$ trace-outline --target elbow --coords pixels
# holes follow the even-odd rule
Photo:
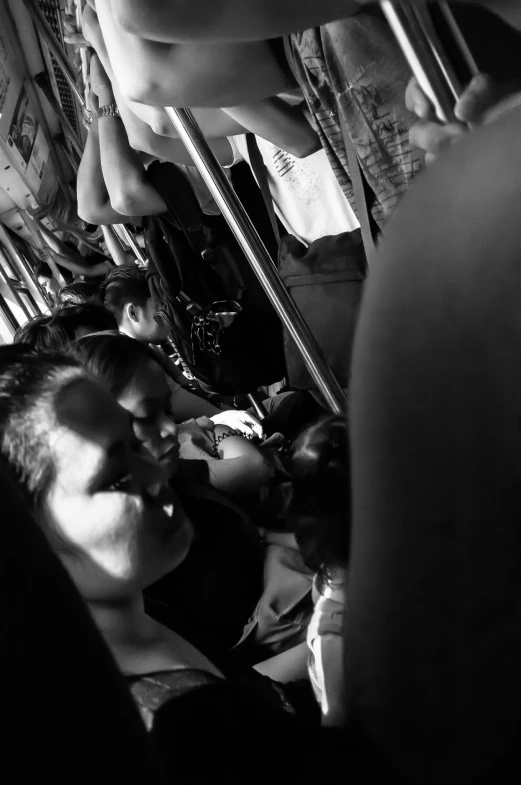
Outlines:
[[[152,76],[149,77],[146,73],[142,73],[139,77],[120,85],[120,87],[124,100],[128,103],[142,104],[157,107],[176,105],[174,99],[176,97],[172,90],[166,91],[163,85],[156,79]],[[154,123],[153,131],[165,136],[157,130],[161,125],[160,123]]]
[[[99,226],[104,224],[104,210],[102,206],[86,204],[78,194],[77,201],[77,213],[79,218],[88,223]]]
[[[138,191],[134,188],[130,188],[123,191],[118,191],[111,193],[110,202],[112,210],[123,216],[134,216],[142,214],[142,199],[141,199]]]
[[[313,139],[308,139],[297,145],[295,145],[286,151],[289,152],[296,158],[301,159],[309,157],[322,149],[321,142],[317,134]]]

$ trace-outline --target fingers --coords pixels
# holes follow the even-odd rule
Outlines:
[[[255,436],[262,439],[263,433],[263,427],[260,421],[256,418],[246,412],[240,412],[242,424],[247,427],[253,434]]]
[[[485,74],[479,74],[474,78],[461,97],[456,106],[455,111],[456,116],[462,123],[476,123],[480,122],[483,116],[500,98],[500,92],[497,84],[491,77]]]
[[[64,40],[67,44],[79,47],[80,48],[85,48],[90,46],[90,45],[81,33],[71,33],[64,36]]]
[[[213,422],[207,417],[206,416],[202,416],[202,417],[197,418],[195,422],[203,429],[205,430],[209,430],[213,431],[215,426]]]
[[[428,154],[436,156],[448,149],[465,135],[466,131],[465,127],[456,123],[452,123],[444,125],[428,121],[420,121],[411,128],[409,134],[410,144]]]
[[[417,79],[413,77],[407,86],[405,99],[407,108],[414,113],[422,120],[435,120],[436,115],[433,107],[430,101],[420,86]]]

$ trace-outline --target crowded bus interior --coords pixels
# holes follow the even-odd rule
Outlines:
[[[4,677],[4,782],[284,785],[345,776],[351,785],[519,785],[521,781],[521,0],[0,0],[0,660]]]

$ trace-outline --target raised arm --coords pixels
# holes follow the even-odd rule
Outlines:
[[[100,157],[102,171],[112,207],[119,215],[154,215],[165,211],[166,207],[163,200],[146,178],[146,172],[137,154],[130,145],[122,119],[110,113],[100,118],[98,124]],[[92,88],[97,94],[100,107],[114,105],[114,94],[108,77],[105,73],[97,56],[93,56],[91,63],[91,80]]]
[[[117,23],[127,32],[161,42],[220,41],[253,41],[273,38],[292,32],[318,26],[327,22],[349,15],[359,9],[359,3],[352,0],[264,0],[111,0],[111,6]]]
[[[278,64],[267,42],[249,44],[213,44],[205,46],[164,44],[145,40],[126,32],[114,22],[109,0],[97,0],[96,6],[100,25],[117,81],[125,99],[155,106],[199,107],[203,106],[218,107],[235,105],[253,100],[260,100],[288,89],[288,79]]]
[[[127,216],[121,215],[112,208],[102,172],[97,117],[94,112],[77,177],[77,210],[79,217],[90,223],[98,225],[109,225],[115,223],[126,223],[131,219]]]
[[[49,248],[42,250],[41,255],[43,261],[48,261],[49,255],[56,264],[68,270],[77,276],[92,277],[97,277],[106,274],[112,269],[112,265],[107,261],[99,263],[95,265],[90,265],[80,256],[81,261],[69,254],[66,256],[60,254]]]
[[[113,71],[96,13],[89,7],[84,10],[83,29],[86,37],[96,52],[111,84],[115,100],[125,127],[130,145],[134,149],[173,163],[188,165],[193,163],[184,145],[179,139],[176,131],[163,108],[148,106],[125,100],[122,95]],[[196,119],[216,156],[222,165],[229,165],[232,161],[232,152],[226,137],[247,132],[245,128],[219,109],[213,108],[202,108],[193,110]]]
[[[249,41],[269,39],[320,25],[349,16],[372,0],[278,0],[111,0],[112,9],[118,24],[131,33],[159,42],[228,41]],[[473,0],[495,11],[515,26],[521,26],[521,13],[518,0]],[[423,0],[410,0],[415,4]],[[453,0],[457,2],[468,2],[468,0]]]
[[[291,106],[280,98],[272,97],[258,103],[226,108],[223,111],[243,125],[250,131],[298,158],[304,158],[321,149],[321,141],[298,106]]]

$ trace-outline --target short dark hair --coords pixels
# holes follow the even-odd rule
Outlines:
[[[35,350],[46,351],[58,351],[65,348],[77,339],[79,330],[88,328],[94,332],[105,330],[117,330],[117,323],[113,314],[100,304],[92,303],[84,303],[84,304],[57,309],[51,316],[39,316],[32,319],[14,335],[14,343],[31,345]]]
[[[292,494],[287,517],[295,529],[297,541],[306,565],[317,574],[319,586],[325,582],[333,569],[347,566],[349,555],[350,509],[351,502],[348,433],[346,419],[340,415],[321,420],[306,429],[296,440],[291,451]]]
[[[74,358],[54,353],[36,353],[29,345],[0,346],[0,452],[19,481],[32,507],[50,538],[57,541],[57,535],[48,524],[43,508],[44,497],[50,486],[53,476],[53,464],[49,436],[56,427],[54,405],[66,388],[81,375],[81,366]]]
[[[71,348],[71,352],[88,371],[103,383],[116,399],[132,384],[143,364],[150,360],[156,362],[162,367],[158,359],[150,348],[133,338],[120,334],[104,334],[91,335],[80,338]]]
[[[109,272],[105,279],[103,287],[103,303],[115,316],[119,323],[121,321],[125,305],[131,303],[144,309],[151,296],[147,278],[146,271],[132,264],[132,266],[121,266]]]
[[[103,283],[98,280],[85,280],[83,281],[76,281],[61,288],[58,293],[56,300],[59,307],[83,304],[90,302],[95,302],[102,306],[101,295],[101,287]]]

